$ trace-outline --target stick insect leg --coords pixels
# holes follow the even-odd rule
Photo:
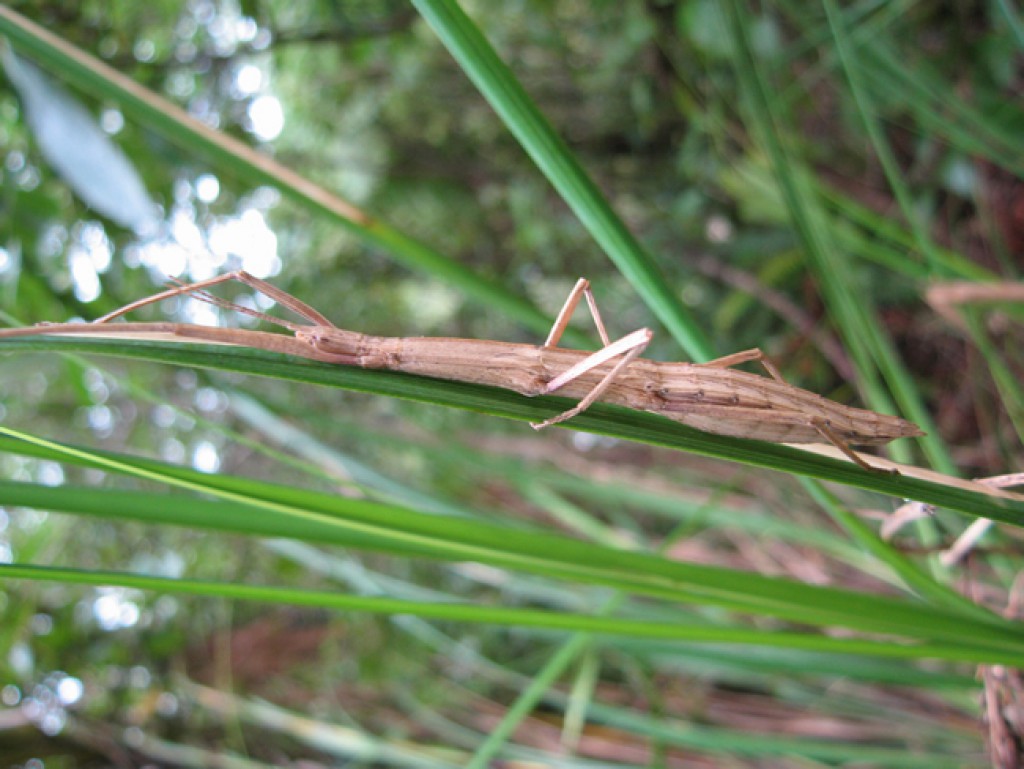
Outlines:
[[[788,384],[777,368],[759,348],[754,348],[738,352],[698,365],[726,368],[750,361],[757,361],[762,365],[772,378],[781,383]],[[825,440],[837,448],[852,461],[862,468],[871,471],[898,474],[898,471],[874,467],[861,458],[831,427],[826,420],[819,418],[813,418],[810,423]]]
[[[751,361],[758,361],[771,376],[779,382],[786,383],[780,372],[760,348],[753,348],[748,350],[742,351],[721,357],[698,365],[720,368],[727,368]]]
[[[872,466],[862,458],[834,431],[826,420],[819,418],[814,418],[809,422],[826,440],[837,448],[852,461],[860,467],[869,471],[897,475],[899,474],[897,470],[877,467]]]
[[[271,324],[283,327],[295,333],[306,326],[302,324],[296,324],[286,320],[233,302],[215,295],[203,289],[198,289],[175,278],[170,278],[171,282],[181,287],[189,289],[188,293],[190,297],[229,311],[243,314]]]
[[[320,313],[297,298],[271,284],[244,271],[236,271],[191,284],[181,285],[133,302],[94,321],[94,323],[104,323],[147,305],[175,296],[192,293],[200,293],[212,286],[231,281],[236,281],[248,286],[264,294],[298,315],[316,325],[333,327],[333,323]]]
[[[638,357],[648,345],[652,337],[652,332],[647,329],[641,329],[622,338],[587,357],[548,383],[544,392],[552,393],[586,373],[616,357],[623,356],[615,365],[576,406],[563,413],[539,423],[530,423],[533,428],[539,430],[574,417],[588,408],[599,399],[625,367]]]
[[[549,335],[543,346],[548,347],[555,347],[562,336],[581,298],[585,296],[600,337],[603,344],[607,347],[611,342],[599,312],[588,280],[584,278],[580,278],[572,290],[557,317]]]

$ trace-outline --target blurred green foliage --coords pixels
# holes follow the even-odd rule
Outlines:
[[[877,319],[934,421],[932,461],[950,456],[967,476],[1020,467],[1020,329],[1001,314],[967,308],[967,330],[951,330],[921,300],[930,281],[1014,281],[1021,265],[1021,26],[1009,3],[856,3],[842,9],[840,34],[824,3],[623,2],[461,3],[618,214],[655,260],[667,290],[690,311],[720,354],[758,345],[780,360],[792,381],[847,403],[865,395],[872,372],[847,354],[851,333],[829,299],[829,271],[815,268],[781,179],[788,174],[846,271],[837,288]],[[604,637],[584,651],[533,629],[282,608],[221,598],[9,580],[0,586],[0,699],[10,712],[37,712],[9,729],[8,763],[42,757],[51,766],[86,765],[117,747],[140,759],[207,766],[212,754],[270,764],[294,757],[426,766],[484,764],[510,706],[539,701],[538,716],[519,728],[523,745],[574,747],[566,760],[676,765],[685,750],[747,764],[984,765],[976,682],[970,667],[903,662],[795,648],[668,645]],[[604,544],[876,594],[910,595],[890,571],[821,513],[831,508],[789,479],[589,436],[538,435],[492,417],[282,381],[118,361],[15,353],[0,364],[3,424],[43,436],[219,472],[438,513],[496,520],[516,531],[560,529]],[[10,8],[392,227],[553,314],[578,275],[590,277],[612,335],[650,324],[658,331],[650,357],[682,359],[678,345],[536,167],[431,29],[406,2],[116,2],[12,2]],[[205,239],[254,210],[271,224],[281,269],[271,280],[347,327],[383,334],[469,336],[540,342],[534,332],[321,216],[266,189],[253,189],[87,93],[72,90],[128,157],[169,220],[177,214]],[[204,580],[594,614],[607,603],[610,590],[457,562],[438,563],[207,532],[8,508],[0,516],[6,560]],[[14,88],[0,82],[0,308],[19,322],[95,317],[155,290],[160,270],[140,266],[146,241],[87,208],[41,155]],[[10,454],[0,457],[4,480],[162,491],[159,483]],[[1001,610],[1019,566],[1019,540],[996,534],[973,564],[977,595]],[[776,630],[776,621],[626,598],[624,616]],[[70,256],[100,225],[111,254],[97,298],[83,298]],[[891,556],[927,568],[929,551],[958,534],[965,521],[943,513]],[[285,123],[274,139],[259,139],[252,105],[268,95],[280,102]],[[910,198],[900,202],[879,158],[890,150]],[[81,704],[60,705],[61,683],[71,676],[86,683]],[[846,492],[841,504],[891,511],[891,501]],[[749,83],[765,82],[772,116],[759,111]],[[204,201],[200,181],[216,175],[220,194]],[[299,724],[257,697],[319,721]],[[825,739],[800,724],[810,717],[840,739]],[[247,255],[230,252],[216,270],[238,269]],[[181,317],[182,304],[171,302],[148,317]],[[846,34],[855,54],[852,69],[835,42]],[[794,163],[780,171],[773,138]],[[934,570],[941,589],[960,573]],[[864,126],[881,120],[883,147]],[[602,749],[602,734],[628,756]]]

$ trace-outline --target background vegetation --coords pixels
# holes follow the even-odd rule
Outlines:
[[[792,449],[699,434],[655,417],[599,406],[569,429],[536,434],[523,424],[565,402],[285,359],[268,353],[149,342],[26,339],[3,341],[0,511],[0,755],[8,764],[74,766],[104,762],[252,766],[297,761],[409,766],[566,765],[1013,766],[1020,737],[1019,531],[1024,505],[944,480],[886,476]],[[1023,22],[1009,3],[732,3],[168,2],[134,3],[12,3],[0,10],[6,88],[0,90],[0,277],[8,323],[95,317],[153,291],[169,276],[190,281],[241,267],[262,274],[346,327],[383,334],[473,336],[536,343],[578,275],[589,276],[613,335],[648,325],[657,331],[650,358],[701,360],[755,346],[766,349],[792,382],[835,399],[913,418],[929,436],[892,446],[892,458],[968,479],[1021,467],[1020,253]],[[170,301],[137,317],[240,324],[248,319],[192,302]],[[938,557],[979,514],[1001,522],[964,561],[949,565]],[[905,497],[937,506],[888,542],[878,532]],[[593,347],[595,334],[581,316],[571,343]],[[272,312],[242,287],[217,293]],[[954,281],[985,301],[949,301]]]

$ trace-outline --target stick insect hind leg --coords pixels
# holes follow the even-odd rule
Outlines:
[[[894,469],[875,467],[858,455],[843,438],[836,433],[827,420],[819,417],[809,419],[809,424],[817,430],[820,435],[837,448],[847,457],[861,468],[873,472],[894,475],[899,475],[899,471]]]
[[[816,430],[826,441],[834,446],[852,461],[863,469],[875,472],[890,473],[898,474],[898,471],[872,466],[857,454],[845,440],[832,428],[827,419],[819,417],[813,417],[808,420],[808,424]],[[698,365],[710,367],[727,368],[747,362],[754,361],[760,363],[773,379],[784,384],[789,384],[764,352],[758,348],[752,348],[715,359]]]
[[[611,342],[587,280],[580,277],[558,315],[543,347],[555,347],[562,336],[581,298],[585,297],[604,347],[573,366],[547,383],[542,394],[550,394],[595,368],[617,357],[623,356],[613,367],[575,407],[539,423],[531,423],[532,427],[537,430],[565,421],[584,411],[600,398],[621,372],[647,348],[653,333],[647,329],[640,329],[625,336],[615,342]]]

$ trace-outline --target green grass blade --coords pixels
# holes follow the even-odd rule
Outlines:
[[[34,448],[37,455],[91,466],[217,497],[205,505],[178,495],[156,495],[151,503],[145,493],[0,481],[0,501],[7,504],[149,521],[241,530],[258,520],[261,535],[310,537],[339,544],[357,543],[370,549],[454,561],[472,560],[495,566],[685,603],[704,603],[821,626],[841,626],[1001,651],[1016,651],[1022,640],[1015,624],[992,614],[984,618],[949,607],[930,607],[916,602],[805,584],[721,568],[669,561],[656,556],[599,546],[552,534],[518,531],[484,522],[419,513],[406,509],[225,476],[205,474],[152,461],[87,451],[1,428],[0,434],[15,439],[7,448],[22,453],[17,443]],[[230,503],[221,514],[210,504]],[[175,504],[183,509],[176,519]],[[253,508],[247,519],[244,506]]]
[[[1012,32],[1018,48],[1024,50],[1024,24],[1018,14],[1018,12],[1008,0],[996,0],[996,5]]]
[[[907,257],[916,247],[914,236],[899,222],[875,212],[839,191],[823,184],[816,188],[825,203],[844,219],[857,224],[864,235],[856,235],[837,227],[836,234],[842,244],[863,259],[873,261],[895,273],[903,275],[916,281],[928,280],[934,275],[929,267]],[[933,244],[932,263],[938,266],[940,272],[957,278],[984,281],[998,280],[997,274],[957,253]]]
[[[546,693],[577,658],[592,640],[589,633],[580,632],[568,640],[549,656],[541,670],[539,670],[505,713],[501,720],[479,745],[465,769],[485,769],[493,765],[502,748],[513,738],[514,733],[524,719],[533,712]]]
[[[691,643],[759,645],[908,659],[932,658],[958,661],[1002,663],[1017,666],[1024,664],[1024,651],[1001,651],[938,643],[895,643],[867,639],[827,637],[809,634],[642,621],[537,610],[467,604],[433,603],[346,594],[335,590],[327,591],[171,578],[111,571],[93,571],[22,564],[0,564],[0,578],[54,581],[82,585],[107,586],[113,585],[164,592],[389,615],[408,614],[430,619],[489,625],[528,627],[551,631],[592,633],[657,640],[685,641]]]
[[[753,55],[746,27],[745,9],[735,0],[726,3],[726,15],[737,56],[736,71],[751,106],[749,114],[770,158],[784,200],[795,228],[804,244],[807,256],[824,296],[829,313],[836,323],[858,371],[867,401],[872,408],[882,411],[890,410],[891,397],[877,377],[877,369],[881,370],[903,414],[921,426],[928,434],[921,439],[921,446],[934,466],[944,473],[955,473],[955,466],[938,436],[933,421],[909,375],[902,364],[862,292],[850,290],[859,284],[830,234],[823,211],[811,186],[805,180],[784,142],[778,115]],[[905,462],[907,452],[897,444],[893,453]]]
[[[937,581],[930,575],[924,572],[894,547],[883,540],[859,518],[844,507],[840,501],[820,484],[815,482],[808,482],[803,485],[812,497],[864,548],[898,575],[906,586],[935,605],[944,606],[985,619],[990,614],[987,610],[975,604],[953,589]]]
[[[861,120],[904,218],[909,224],[915,248],[927,258],[931,278],[942,278],[949,274],[942,268],[943,260],[919,216],[907,184],[903,180],[895,156],[876,119],[876,111],[869,92],[862,82],[860,71],[856,65],[854,52],[834,0],[826,0],[824,5],[835,43],[835,47]],[[1019,435],[1024,434],[1021,429],[1024,419],[1020,392],[1015,379],[992,349],[978,324],[968,324],[976,345],[981,349],[1006,404]]]
[[[593,720],[623,729],[628,729],[639,736],[662,744],[692,750],[721,751],[733,756],[740,755],[753,757],[757,761],[765,760],[770,756],[784,757],[784,765],[805,765],[792,762],[795,757],[800,757],[811,766],[842,766],[917,767],[924,769],[935,767],[964,767],[963,757],[944,755],[932,745],[926,753],[911,752],[895,747],[884,747],[841,741],[726,729],[677,719],[659,718],[598,703],[590,709]]]
[[[941,265],[921,217],[915,209],[908,186],[904,183],[894,154],[883,133],[876,117],[876,111],[869,95],[863,85],[855,61],[855,55],[834,0],[824,0],[824,7],[840,65],[846,78],[855,105],[872,147],[905,220],[909,225],[915,245],[927,258],[932,276],[942,275]]]
[[[862,67],[876,93],[885,95],[888,100],[906,105],[926,130],[944,139],[965,153],[980,155],[1020,176],[1024,176],[1024,145],[1018,132],[993,120],[991,115],[965,102],[950,90],[948,82],[934,72],[927,59],[918,58],[912,67],[907,67],[905,59],[886,39],[872,38],[861,49],[858,65]]]
[[[660,275],[655,262],[630,232],[580,165],[564,141],[555,131],[473,22],[454,0],[412,0],[414,4],[465,72],[593,237],[653,312],[694,360],[706,360],[716,356],[707,338]]]
[[[543,419],[573,405],[568,399],[551,397],[530,398],[495,388],[307,361],[253,349],[124,340],[47,337],[28,337],[2,340],[3,350],[39,350],[83,352],[255,375],[395,397],[485,413],[526,422]],[[652,414],[641,413],[605,404],[596,404],[570,422],[573,429],[655,445],[836,482],[923,502],[1019,526],[1024,525],[1024,502],[974,491],[919,478],[866,471],[852,464],[781,445],[724,437],[701,432]]]

